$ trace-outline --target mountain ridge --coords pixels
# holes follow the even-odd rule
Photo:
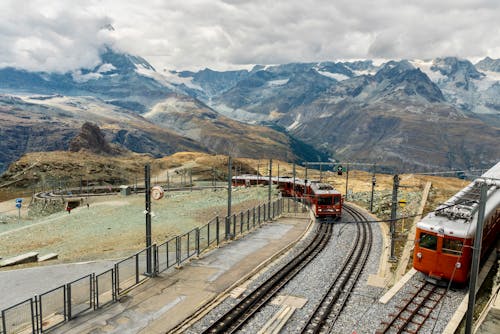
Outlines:
[[[189,149],[211,151],[234,150],[235,154],[267,154],[272,156],[282,152],[282,159],[326,159],[322,152],[327,152],[333,159],[386,159],[395,167],[403,162],[410,168],[430,167],[465,168],[488,164],[500,157],[495,140],[499,139],[500,115],[500,74],[496,75],[500,61],[486,58],[474,64],[467,60],[451,57],[428,60],[391,60],[376,66],[372,61],[291,63],[278,65],[256,65],[250,70],[215,71],[210,69],[198,71],[157,71],[144,58],[118,53],[107,47],[101,56],[101,63],[91,69],[82,69],[65,74],[32,72],[9,68],[0,69],[0,91],[6,92],[0,102],[0,116],[7,121],[0,130],[15,137],[4,141],[3,149],[7,152],[0,156],[0,170],[23,150],[12,148],[20,137],[27,152],[32,146],[27,138],[41,138],[32,134],[13,131],[18,125],[39,122],[41,130],[59,123],[58,116],[63,118],[66,125],[59,128],[58,142],[45,146],[49,149],[63,149],[85,121],[97,122],[111,141],[133,151],[144,152],[150,150],[154,156]],[[408,146],[408,138],[417,138],[419,133],[432,142],[416,144],[431,152],[438,152],[435,165],[421,160],[426,158]],[[56,102],[65,99],[67,105],[53,109]],[[160,138],[168,133],[172,146]],[[427,129],[440,132],[439,140],[432,140],[436,136]],[[101,112],[89,111],[94,105]],[[68,112],[67,108],[76,108],[78,112]],[[439,128],[434,127],[433,121],[440,122]],[[478,148],[482,142],[486,148]]]

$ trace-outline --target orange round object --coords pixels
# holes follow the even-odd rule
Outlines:
[[[151,196],[154,200],[158,200],[164,197],[164,191],[162,187],[160,186],[155,186],[151,188]]]

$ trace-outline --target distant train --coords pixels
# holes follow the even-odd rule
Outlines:
[[[482,180],[478,178],[416,224],[416,237],[413,260],[413,267],[427,275],[429,280],[434,281],[444,280],[464,284],[469,279],[473,251],[473,247],[477,224],[481,181],[486,180],[488,186],[482,242],[481,260],[489,250],[496,243],[500,230],[500,161],[482,176]]]
[[[330,217],[336,219],[340,219],[342,214],[342,209],[343,199],[341,193],[333,188],[330,184],[288,177],[272,177],[271,182],[277,185],[283,196],[290,197],[296,197],[304,199],[310,206],[317,218],[326,218]],[[232,184],[235,186],[247,186],[261,184],[269,184],[269,177],[258,176],[254,175],[241,175],[232,177]]]

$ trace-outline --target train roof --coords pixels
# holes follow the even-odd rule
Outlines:
[[[326,195],[335,194],[341,194],[331,185],[326,183],[322,183],[317,181],[306,180],[298,178],[293,179],[293,177],[287,176],[283,176],[281,177],[271,177],[272,183],[283,182],[293,182],[297,185],[306,186],[310,186],[314,193],[319,195],[322,194]],[[232,179],[235,180],[243,180],[264,181],[268,181],[270,176],[265,176],[245,174],[246,175],[233,176]]]
[[[417,223],[418,228],[424,230],[441,234],[464,238],[470,238],[475,235],[478,216],[480,193],[480,187],[482,183],[487,183],[487,201],[485,207],[485,218],[491,217],[500,206],[500,161],[480,177],[468,185],[441,205],[433,212],[430,213]]]
[[[332,185],[325,183],[309,182],[311,189],[314,193],[314,194],[321,195],[336,195],[341,193],[335,189]]]

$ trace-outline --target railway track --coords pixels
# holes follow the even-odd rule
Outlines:
[[[344,210],[350,213],[358,223],[356,236],[352,246],[341,268],[328,289],[321,299],[320,303],[315,307],[314,311],[308,319],[301,332],[304,333],[329,333],[345,305],[349,296],[355,285],[365,265],[372,246],[372,233],[371,226],[366,222],[366,218],[355,210],[345,205]]]
[[[311,242],[300,255],[282,267],[279,271],[244,298],[234,307],[208,327],[203,333],[232,333],[240,328],[283,287],[288,282],[298,273],[311,261],[316,257],[327,244],[331,237],[333,226],[332,224],[320,224],[317,232]]]
[[[390,315],[392,317],[387,321],[383,321],[380,328],[376,331],[376,334],[391,333],[418,333],[426,321],[430,316],[432,312],[437,306],[446,293],[446,289],[427,282],[422,282],[421,286],[416,288],[414,292],[408,296],[403,305],[399,307],[399,311]]]

